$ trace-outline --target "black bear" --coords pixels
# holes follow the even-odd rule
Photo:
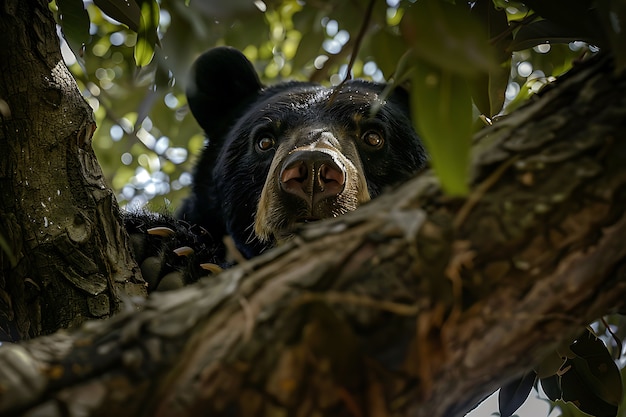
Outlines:
[[[227,234],[231,236],[240,251],[247,257],[252,257],[290,235],[298,223],[338,216],[354,209],[381,193],[385,188],[406,180],[422,168],[425,162],[425,151],[411,124],[406,92],[398,90],[383,98],[384,85],[358,80],[348,81],[337,90],[306,82],[288,82],[269,87],[262,85],[252,65],[241,52],[229,47],[221,47],[207,51],[195,62],[187,93],[190,110],[208,137],[208,144],[196,165],[192,192],[179,213],[180,218],[201,226],[218,239]]]
[[[205,245],[200,248],[218,263],[224,263],[226,253],[222,242],[224,236],[230,235],[239,251],[246,257],[253,257],[292,235],[299,224],[340,215],[352,210],[380,194],[384,190],[413,176],[425,165],[426,156],[423,147],[411,124],[407,92],[398,88],[387,94],[386,85],[360,80],[351,80],[335,88],[307,82],[286,82],[268,87],[262,85],[251,63],[241,52],[229,47],[217,47],[201,55],[194,64],[187,93],[190,110],[207,135],[208,143],[195,166],[192,192],[176,215],[186,226],[185,233],[165,250],[191,239],[195,249],[199,243],[195,232],[202,231]]]

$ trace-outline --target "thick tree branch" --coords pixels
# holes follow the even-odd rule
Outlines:
[[[79,92],[75,81],[62,60],[57,32],[47,0],[6,0],[0,6],[0,99],[6,105],[0,116],[0,236],[7,243],[0,251],[0,340],[23,340],[82,323],[87,318],[104,318],[118,312],[124,294],[146,295],[145,284],[127,247],[128,239],[119,218],[115,219],[110,215],[118,209],[114,194],[107,186],[91,146],[91,139],[95,126],[92,110]],[[56,300],[65,300],[64,308],[57,308]]]
[[[625,305],[626,163],[626,76],[614,77],[608,58],[581,65],[533,103],[477,135],[473,158],[473,195],[464,200],[442,196],[434,179],[427,173],[349,215],[305,228],[297,239],[214,278],[172,293],[153,294],[139,312],[129,311],[104,322],[89,322],[79,329],[0,349],[0,412],[7,415],[42,409],[52,416],[80,408],[86,415],[180,416],[203,415],[403,415],[426,416],[460,415],[482,396],[539,361],[542,355],[559,343],[578,334],[587,323]]]

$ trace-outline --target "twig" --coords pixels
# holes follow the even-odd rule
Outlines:
[[[352,78],[351,73],[353,67],[361,45],[370,22],[373,11],[375,0],[370,0],[367,7],[361,27],[355,41],[347,68],[346,75],[342,81],[335,87],[333,92],[329,98],[328,102],[332,103],[337,94],[345,83]]]
[[[339,87],[347,81],[352,78],[351,73],[353,67],[361,45],[370,22],[373,11],[375,0],[370,0],[368,4],[362,24],[358,34],[356,38],[354,46],[347,69],[346,76],[342,82],[338,87]]]

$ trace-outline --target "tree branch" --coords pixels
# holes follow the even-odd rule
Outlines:
[[[485,394],[537,363],[548,350],[580,333],[586,324],[625,305],[626,167],[626,76],[615,76],[606,56],[576,68],[534,102],[476,136],[473,155],[472,186],[477,194],[465,200],[444,197],[429,172],[345,216],[304,228],[295,240],[207,281],[171,293],[153,293],[139,312],[129,311],[105,321],[87,323],[79,329],[0,348],[0,413],[17,415],[36,410],[59,416],[63,410],[80,410],[86,415],[181,416],[202,415],[390,415],[443,416],[460,415]]]

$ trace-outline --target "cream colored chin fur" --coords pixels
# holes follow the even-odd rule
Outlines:
[[[269,173],[266,179],[257,208],[254,226],[254,231],[257,238],[263,242],[269,242],[273,239],[278,243],[287,239],[291,236],[284,230],[279,229],[280,221],[275,219],[284,219],[284,208],[279,203],[278,195],[280,187],[278,183],[278,172],[280,161],[284,160],[277,151],[272,162]],[[362,170],[357,168],[350,160],[344,157],[342,162],[345,166],[348,173],[348,182],[346,185],[347,194],[344,198],[351,201],[345,205],[348,209],[338,215],[354,209],[371,199],[367,187],[367,183]],[[301,148],[297,148],[288,153],[298,150]],[[359,166],[361,161],[356,161]]]

